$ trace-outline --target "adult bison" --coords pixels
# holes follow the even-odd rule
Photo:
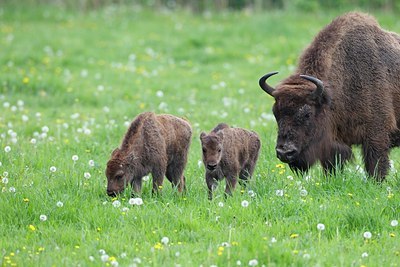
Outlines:
[[[388,154],[391,148],[400,145],[400,131],[398,127],[400,121],[400,36],[395,33],[383,30],[372,16],[353,11],[335,19],[320,32],[301,56],[296,72],[284,80],[274,88],[267,84],[266,80],[277,72],[268,73],[259,80],[260,87],[275,99],[273,112],[278,124],[278,133],[276,149],[277,157],[296,171],[307,171],[316,161],[320,161],[325,171],[332,172],[336,166],[340,166],[352,157],[351,145],[361,145],[366,171],[378,181],[384,180],[389,166]]]

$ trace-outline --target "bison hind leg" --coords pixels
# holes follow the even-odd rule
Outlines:
[[[179,193],[185,191],[186,187],[185,182],[185,177],[183,173],[184,171],[185,164],[182,162],[176,162],[176,161],[167,166],[166,175],[167,178],[171,183],[173,187],[178,189]]]

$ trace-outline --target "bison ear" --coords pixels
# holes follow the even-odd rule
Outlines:
[[[206,135],[206,133],[205,132],[201,132],[200,136],[200,140],[202,140]]]
[[[113,156],[117,154],[115,153],[117,153],[121,150],[118,148],[117,148],[115,149],[114,149],[111,155]]]
[[[318,105],[322,105],[330,102],[330,99],[327,93],[323,83],[322,81],[312,76],[304,75],[300,75],[300,77],[313,83],[314,85],[315,83],[316,88],[312,93],[311,97]]]

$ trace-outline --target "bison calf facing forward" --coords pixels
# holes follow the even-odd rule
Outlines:
[[[159,115],[149,112],[138,115],[131,124],[122,142],[121,146],[113,151],[110,159],[107,164],[106,173],[108,183],[107,190],[107,194],[112,196],[121,192],[130,183],[136,193],[140,193],[142,184],[142,177],[150,173],[152,174],[153,182],[153,193],[158,191],[163,182],[164,176],[171,182],[173,186],[177,187],[179,192],[185,189],[185,178],[183,173],[187,160],[187,156],[192,134],[191,126],[187,121],[171,115]]]
[[[202,132],[200,137],[202,148],[203,162],[205,166],[206,170],[205,178],[208,189],[208,198],[212,200],[212,192],[216,187],[218,181],[226,177],[226,184],[225,193],[231,195],[232,190],[234,190],[237,182],[238,177],[245,183],[252,176],[258,157],[261,144],[258,135],[254,132],[239,128],[232,128],[222,122],[214,128],[209,134]]]
[[[306,171],[319,160],[326,172],[332,172],[337,165],[341,165],[352,157],[351,145],[361,145],[366,169],[369,175],[380,181],[384,179],[389,167],[389,153],[392,148],[400,145],[400,36],[393,32],[389,32],[381,28],[374,18],[366,14],[351,12],[335,19],[319,33],[301,56],[295,73],[286,78],[275,88],[268,85],[265,80],[278,72],[272,72],[265,75],[259,81],[261,88],[275,99],[273,110],[278,126],[278,134],[276,152],[279,159],[289,164],[292,169],[302,172]]]

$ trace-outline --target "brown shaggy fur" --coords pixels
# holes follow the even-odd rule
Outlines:
[[[187,160],[188,151],[190,144],[192,132],[190,124],[184,120],[174,116],[165,114],[161,115],[157,115],[151,112],[146,112],[137,116],[131,124],[124,138],[120,147],[114,150],[107,164],[106,174],[108,181],[107,191],[108,195],[112,196],[121,192],[128,184],[132,185],[135,192],[140,194],[142,183],[142,177],[150,173],[152,174],[153,182],[153,192],[157,192],[161,187],[163,183],[164,176],[181,192],[185,187],[185,178],[183,173]]]
[[[400,146],[400,132],[399,128],[400,118],[400,36],[395,33],[383,30],[372,16],[360,13],[351,12],[337,18],[323,29],[300,57],[298,67],[295,73],[284,80],[270,93],[275,99],[273,110],[279,127],[276,150],[279,157],[297,171],[305,171],[318,160],[327,172],[333,171],[337,165],[341,165],[352,157],[351,145],[361,145],[366,169],[369,175],[375,177],[377,181],[382,181],[387,173],[389,165],[388,155],[391,147]],[[301,74],[312,76],[322,81],[324,89],[320,95],[315,95],[316,84],[298,76]]]
[[[241,128],[230,128],[227,124],[221,123],[216,126],[209,134],[202,132],[200,137],[203,153],[203,162],[206,168],[205,180],[208,188],[208,198],[212,200],[212,193],[217,185],[217,181],[221,180],[226,176],[226,185],[225,192],[230,196],[233,189],[234,191],[237,181],[238,176],[244,183],[252,176],[258,157],[261,144],[258,136],[255,132],[246,130]]]

